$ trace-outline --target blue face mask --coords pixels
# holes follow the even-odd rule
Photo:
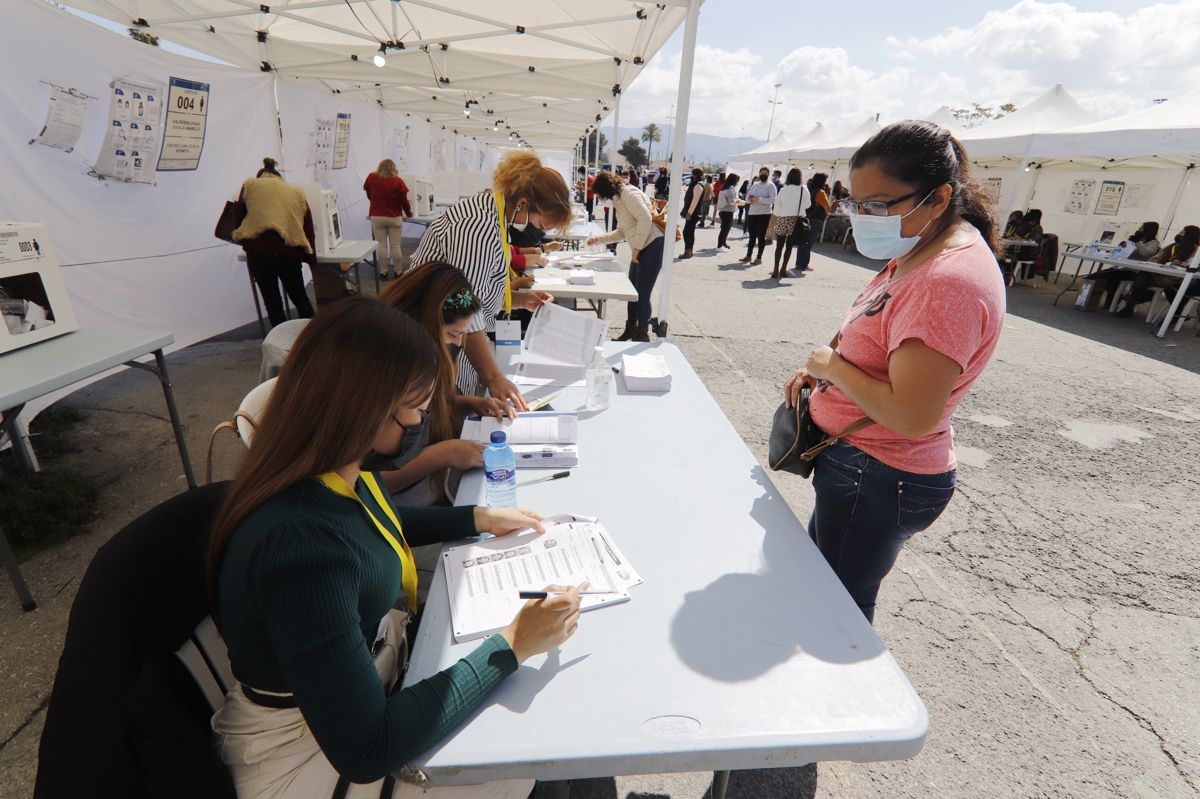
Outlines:
[[[933,220],[931,218],[917,235],[912,237],[903,237],[901,231],[901,220],[915,211],[933,194],[932,190],[919,204],[906,214],[881,216],[862,214],[855,214],[850,217],[855,242],[860,253],[868,258],[888,260],[905,256],[916,247],[925,231]]]

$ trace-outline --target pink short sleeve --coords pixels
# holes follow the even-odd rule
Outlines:
[[[915,339],[956,362],[965,372],[979,351],[989,328],[988,309],[977,282],[958,274],[931,274],[931,280],[923,281],[915,295],[899,305],[887,320],[887,355],[889,356],[907,340]]]

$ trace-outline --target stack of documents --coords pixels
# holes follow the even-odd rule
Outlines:
[[[545,533],[517,533],[448,549],[442,554],[451,611],[453,638],[456,643],[478,639],[502,629],[510,623],[525,603],[518,595],[521,590],[541,590],[550,585],[573,586],[586,581],[594,593],[582,597],[581,610],[586,611],[630,601],[629,589],[643,582],[617,547],[606,529],[597,519],[571,515],[562,515],[544,519]]]
[[[518,468],[572,468],[578,465],[578,446],[577,442],[578,414],[547,411],[520,413],[516,419],[499,420],[494,417],[468,417],[463,426],[462,439],[488,443],[492,432],[498,430],[505,432]]]
[[[647,354],[641,355],[623,355],[620,370],[626,388],[632,392],[661,392],[671,390],[672,376],[662,356]]]
[[[554,304],[541,305],[534,315],[526,333],[520,359],[511,366],[508,378],[517,386],[584,386],[586,366],[591,362],[596,347],[602,345],[606,334],[606,322]]]
[[[593,270],[589,269],[572,269],[569,273],[567,280],[569,284],[576,285],[595,285],[595,274]]]

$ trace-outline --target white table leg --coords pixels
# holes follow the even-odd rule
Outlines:
[[[1171,322],[1174,318],[1185,298],[1186,293],[1194,276],[1195,273],[1189,270],[1185,274],[1167,313],[1164,316],[1161,326],[1155,334],[1160,339],[1164,338]]]

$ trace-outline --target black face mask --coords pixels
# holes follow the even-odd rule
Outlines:
[[[759,178],[760,182],[767,182],[769,179],[769,175],[760,175]]]
[[[396,462],[402,460],[406,461],[410,460],[424,448],[428,442],[430,431],[430,418],[426,414],[421,424],[405,428],[398,449],[393,453],[372,452],[363,466],[370,469],[383,468],[395,468]],[[388,466],[375,466],[381,460],[387,462]]]
[[[513,246],[518,247],[530,247],[537,246],[545,240],[545,232],[532,224],[528,224],[524,231],[518,231],[509,225],[508,232],[509,243]]]

